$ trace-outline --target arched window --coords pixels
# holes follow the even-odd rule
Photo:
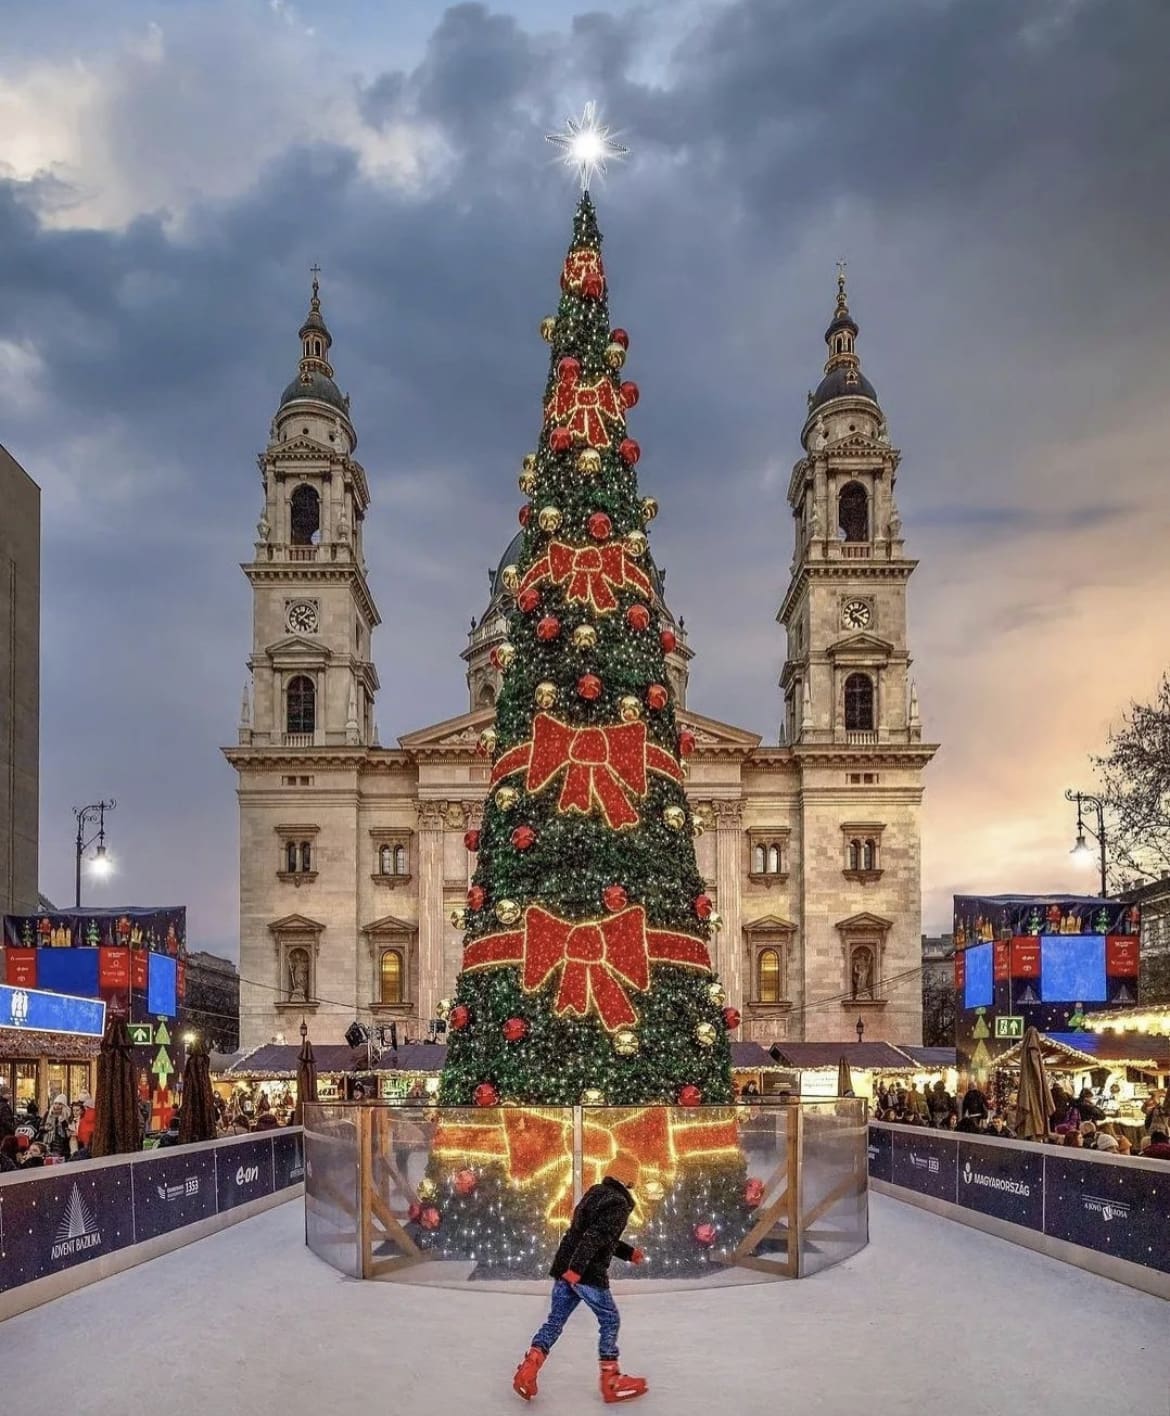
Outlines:
[[[876,869],[876,845],[874,840],[871,838],[865,840],[862,849],[862,869],[869,871]]]
[[[379,873],[382,875],[389,875],[393,873],[393,849],[388,845],[382,845],[379,850]]]
[[[868,497],[866,490],[859,482],[849,482],[841,491],[838,498],[838,515],[839,527],[847,542],[865,542],[869,540]]]
[[[753,850],[753,873],[758,874],[764,874],[767,868],[766,853],[763,845],[756,845]]]
[[[767,860],[767,869],[769,873],[779,873],[781,869],[781,864],[779,847],[775,844],[771,844],[768,849]]]
[[[408,856],[406,846],[401,844],[395,847],[394,856],[394,874],[402,876],[408,874]]]
[[[312,862],[312,850],[309,842],[303,841],[300,845],[300,870],[305,873],[311,872],[313,867]]]
[[[483,708],[495,707],[495,692],[491,684],[485,683],[480,689],[478,697],[478,707]]]
[[[757,957],[757,987],[758,1001],[762,1003],[777,1003],[781,1001],[780,982],[780,952],[774,948],[765,948],[760,951]]]
[[[290,874],[297,873],[298,863],[298,850],[296,842],[290,840],[287,844],[285,853],[286,861],[286,872]]]
[[[320,501],[317,491],[309,484],[301,484],[294,491],[290,500],[291,524],[291,538],[294,545],[313,545],[320,529]]]
[[[311,679],[303,675],[297,675],[288,683],[287,694],[286,732],[300,734],[313,733],[315,729],[315,688]]]
[[[848,869],[855,871],[861,869],[861,844],[859,840],[854,839],[849,842],[848,851]]]
[[[864,673],[855,673],[848,676],[844,685],[845,703],[845,725],[847,730],[858,731],[872,731],[874,727],[874,688],[872,679]]]
[[[395,949],[386,949],[381,952],[380,963],[380,1003],[385,1004],[401,1004],[403,1000],[403,962],[401,950]]]

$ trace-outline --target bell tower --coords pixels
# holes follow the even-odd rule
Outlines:
[[[777,617],[787,631],[787,655],[780,682],[784,703],[784,739],[789,745],[822,743],[861,748],[920,741],[921,727],[907,644],[906,590],[916,563],[906,558],[894,490],[900,454],[892,445],[874,387],[862,372],[856,346],[858,327],[848,308],[843,264],[838,270],[836,306],[825,336],[828,353],[821,382],[810,398],[801,440],[805,455],[795,465],[787,492],[795,528],[790,583]]]
[[[364,519],[370,500],[365,471],[353,455],[357,441],[348,399],[337,387],[330,358],[332,340],[321,311],[318,268],[314,267],[309,311],[299,331],[301,351],[297,374],[284,390],[270,428],[269,443],[257,459],[264,496],[252,561],[241,566],[254,589],[253,646],[249,661],[250,685],[245,686],[239,737],[242,744],[302,749],[331,745],[368,746],[374,738],[373,703],[379,684],[371,653],[371,634],[381,620],[368,587],[362,541]]]

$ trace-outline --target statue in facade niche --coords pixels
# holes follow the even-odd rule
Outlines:
[[[873,962],[873,955],[869,949],[863,948],[854,952],[852,962],[852,990],[854,998],[874,998]]]
[[[267,517],[266,510],[262,510],[260,518],[257,524],[257,534],[259,542],[267,544],[269,540],[271,532],[271,527]]]
[[[289,955],[289,966],[290,984],[288,1001],[292,1003],[308,1003],[309,973],[309,960],[305,950],[299,948],[291,951]]]

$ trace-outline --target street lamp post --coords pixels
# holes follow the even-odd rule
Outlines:
[[[94,861],[95,869],[104,874],[108,872],[109,866],[104,839],[104,816],[106,811],[116,809],[116,800],[112,798],[74,810],[77,823],[75,843],[75,908],[79,909],[81,902],[81,873],[83,856],[86,849],[96,841],[97,845]],[[99,823],[97,832],[86,841],[85,834],[87,826],[95,820]]]
[[[857,1035],[858,1043],[862,1043],[865,1029],[865,1024],[862,1018],[859,1016],[855,1026]]]
[[[1077,805],[1077,836],[1071,854],[1076,861],[1086,863],[1092,859],[1094,853],[1086,840],[1086,833],[1094,838],[1099,849],[1100,893],[1102,898],[1108,897],[1106,833],[1104,818],[1104,803],[1100,797],[1067,789],[1065,795],[1067,800]],[[1086,806],[1095,811],[1097,826],[1095,831],[1084,824],[1083,811]]]

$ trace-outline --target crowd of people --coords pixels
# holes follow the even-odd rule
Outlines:
[[[38,1168],[48,1164],[87,1159],[94,1126],[93,1099],[86,1093],[70,1103],[64,1093],[54,1096],[43,1117],[35,1100],[30,1098],[19,1118],[14,1112],[8,1096],[0,1090],[0,1174],[20,1168]]]
[[[1045,1142],[1100,1152],[1170,1160],[1170,1109],[1165,1091],[1154,1092],[1143,1102],[1140,1144],[1136,1144],[1110,1114],[1111,1099],[1084,1088],[1075,1095],[1058,1083],[1051,1085],[1053,1106]],[[1016,1093],[1008,1093],[999,1107],[984,1090],[972,1085],[961,1095],[950,1093],[942,1079],[924,1090],[921,1086],[879,1082],[874,1104],[873,1119],[897,1124],[1015,1139],[1012,1123],[1016,1112]]]

